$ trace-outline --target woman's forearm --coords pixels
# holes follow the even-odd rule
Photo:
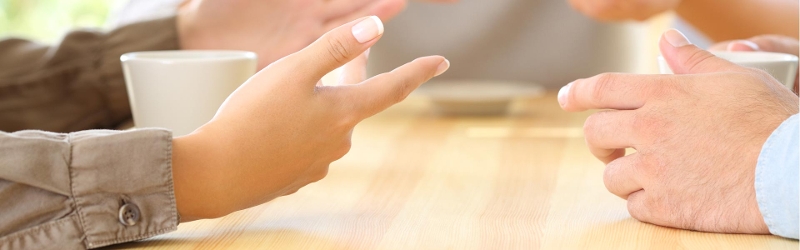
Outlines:
[[[744,39],[763,34],[778,34],[798,38],[798,11],[799,2],[795,0],[685,0],[676,10],[677,14],[715,41],[719,41],[735,39]]]

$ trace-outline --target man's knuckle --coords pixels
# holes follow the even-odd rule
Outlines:
[[[652,115],[646,114],[639,112],[634,112],[631,116],[630,124],[633,138],[639,142],[646,142],[650,140],[650,135],[659,134],[660,127],[659,126],[661,118]]]
[[[645,204],[645,199],[639,195],[635,194],[630,196],[627,202],[627,208],[629,213],[634,219],[645,222],[650,222],[649,214],[650,214],[649,208]]]
[[[591,88],[589,90],[589,96],[594,102],[603,103],[607,97],[609,92],[613,90],[615,81],[618,74],[610,73],[603,73],[596,76],[595,81]]]
[[[604,184],[607,189],[608,190],[612,192],[615,190],[618,185],[615,180],[617,179],[616,177],[620,174],[619,172],[621,168],[619,160],[615,160],[607,164],[606,168],[604,169],[603,178]]]
[[[584,129],[584,134],[587,144],[592,145],[597,143],[599,126],[601,126],[601,121],[605,115],[605,112],[599,112],[588,116],[584,124],[583,131]]]

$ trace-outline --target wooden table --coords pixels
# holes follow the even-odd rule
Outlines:
[[[733,235],[694,232],[660,227],[635,221],[627,214],[625,201],[607,192],[602,181],[603,164],[593,158],[585,146],[582,134],[582,124],[588,113],[572,114],[560,111],[554,93],[541,98],[515,103],[512,113],[504,117],[443,117],[434,115],[423,98],[413,96],[401,104],[365,121],[355,129],[352,151],[342,159],[332,164],[328,177],[289,196],[221,218],[181,224],[178,231],[141,242],[120,245],[115,248],[178,249],[541,249],[736,249],[798,249],[798,242],[773,236]]]

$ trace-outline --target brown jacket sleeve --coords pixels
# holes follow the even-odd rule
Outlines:
[[[129,131],[91,130],[66,134],[37,131],[21,131],[13,133],[0,132],[0,250],[13,249],[88,249],[143,239],[175,230],[179,221],[174,195],[171,160],[172,134],[164,129],[142,129]]]
[[[75,31],[67,34],[58,46],[47,46],[20,39],[8,39],[0,41],[0,130],[8,132],[27,129],[35,129],[58,132],[68,132],[98,128],[111,128],[130,118],[131,114],[119,57],[124,53],[137,51],[178,49],[178,39],[174,17],[128,25],[106,33],[86,31]]]

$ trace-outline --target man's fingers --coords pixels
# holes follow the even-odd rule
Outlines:
[[[344,94],[350,103],[354,103],[354,112],[358,114],[358,119],[365,119],[403,100],[414,90],[422,84],[432,78],[441,74],[449,68],[449,62],[444,57],[438,56],[430,56],[417,59],[400,67],[388,73],[384,73],[369,79],[362,83],[357,85],[343,86]]]
[[[778,35],[760,35],[747,40],[758,46],[760,51],[773,52],[792,54],[797,56],[800,51],[800,44],[796,38],[789,37]]]
[[[378,17],[372,16],[358,19],[334,29],[324,35],[307,47],[275,63],[277,68],[284,70],[292,71],[294,77],[301,78],[302,82],[316,83],[320,79],[326,74],[343,65],[360,55],[377,41],[383,33],[383,25],[381,21]],[[313,85],[308,85],[309,89],[313,88]],[[298,81],[292,81],[294,84]]]
[[[593,155],[604,163],[608,163],[624,156],[626,148],[632,147],[636,144],[635,139],[635,128],[633,124],[635,111],[627,111],[609,110],[596,113],[588,117],[584,125],[584,133],[587,145]]]
[[[646,190],[642,189],[631,193],[627,196],[627,206],[629,214],[634,218],[640,221],[648,223],[654,223],[654,218],[653,211],[651,211],[653,202],[648,196]]]
[[[724,71],[734,71],[743,70],[744,68],[728,61],[717,57],[709,52],[691,44],[683,34],[676,30],[672,29],[664,33],[661,38],[659,45],[662,55],[672,70],[676,74],[693,74],[710,73]]]
[[[590,78],[577,80],[563,87],[558,94],[558,100],[562,108],[567,111],[582,111],[592,109],[607,109],[630,110],[637,109],[643,106],[648,99],[654,94],[667,87],[672,85],[676,80],[674,75],[646,75],[615,73],[605,73]]]
[[[336,85],[348,85],[360,83],[366,79],[367,71],[366,69],[370,50],[368,49],[361,55],[346,64],[342,67],[342,71],[338,81]]]
[[[324,28],[326,30],[332,29],[342,24],[363,16],[376,16],[382,20],[390,20],[396,16],[405,9],[406,4],[406,0],[373,0],[367,4],[342,15],[331,18],[326,21]]]
[[[636,175],[636,164],[638,153],[635,153],[627,156],[622,157],[608,163],[605,169],[603,179],[604,179],[604,183],[608,191],[624,199],[628,199],[631,194],[643,189],[643,186],[640,184]]]

